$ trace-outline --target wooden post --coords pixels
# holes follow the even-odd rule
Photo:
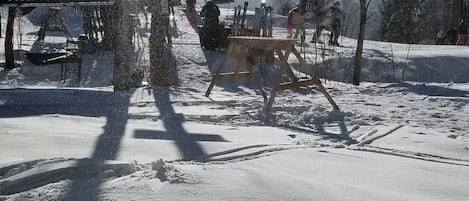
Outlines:
[[[272,107],[276,94],[279,89],[279,84],[280,86],[281,79],[283,72],[284,67],[280,67],[275,82],[274,87],[270,95],[270,97],[267,103],[264,108],[264,112],[269,113]]]
[[[286,48],[285,53],[285,55],[283,55],[281,50],[279,49],[275,50],[275,51],[281,62],[279,71],[277,75],[277,77],[275,81],[273,91],[272,89],[271,95],[268,102],[265,106],[264,111],[268,113],[271,109],[276,95],[277,93],[280,89],[281,82],[281,78],[283,74],[283,72],[286,72],[293,82],[297,82],[298,80],[290,68],[288,64],[288,55],[290,54],[291,48]]]

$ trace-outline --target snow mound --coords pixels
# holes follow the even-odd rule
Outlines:
[[[195,181],[174,166],[165,162],[161,159],[158,160],[151,163],[152,170],[156,171],[156,177],[161,180],[160,181],[164,182],[168,182],[172,184],[183,183],[192,183]]]
[[[196,184],[202,182],[199,177],[184,172],[175,165],[164,161],[160,159],[149,164],[137,164],[137,162],[103,161],[88,159],[71,159],[57,158],[48,160],[44,159],[0,166],[0,200],[91,200],[98,199],[93,192],[101,191],[131,191],[148,188],[156,190],[167,184],[171,185],[178,184]]]

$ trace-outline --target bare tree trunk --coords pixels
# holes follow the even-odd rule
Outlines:
[[[118,19],[118,12],[116,7],[115,6],[109,7],[111,6],[105,6],[107,7],[102,7],[101,6],[100,11],[102,15],[103,29],[103,33],[104,35],[102,39],[102,42],[106,50],[112,50],[116,49],[115,45],[117,41],[115,40],[116,38],[117,28],[118,22],[115,20]]]
[[[465,5],[464,2],[465,4],[464,0],[460,0],[460,19],[465,19],[466,15]]]
[[[121,0],[117,1],[118,11],[118,27],[116,36],[116,44],[114,52],[115,60],[113,76],[114,76],[114,90],[116,91],[129,89],[131,87],[130,80],[130,71],[131,67],[135,62],[134,47],[132,39],[132,27],[130,11],[131,3],[127,0]]]
[[[166,23],[164,21],[168,16],[166,15],[168,11],[167,6],[167,0],[160,1],[151,1],[151,12],[152,16],[151,21],[150,51],[150,80],[153,85],[160,86],[168,86],[173,84],[170,77],[165,58],[166,42],[168,28]]]
[[[2,38],[2,24],[0,23],[0,38]],[[1,23],[1,13],[0,15],[0,21]]]
[[[5,69],[11,69],[15,68],[14,54],[13,47],[14,24],[16,13],[16,8],[14,7],[9,7],[8,12],[7,26],[6,31],[5,43],[4,49],[5,47]]]
[[[358,86],[360,84],[361,68],[361,62],[363,50],[363,46],[365,33],[367,16],[367,5],[366,0],[360,0],[360,26],[358,39],[357,44],[357,48],[356,53],[354,59],[354,69],[353,80],[353,84]]]

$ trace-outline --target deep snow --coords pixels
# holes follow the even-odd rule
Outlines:
[[[467,200],[469,183],[465,177],[469,172],[469,140],[467,134],[469,123],[468,47],[455,46],[412,45],[365,41],[363,81],[360,87],[349,84],[352,57],[356,40],[342,38],[343,47],[323,46],[317,49],[312,43],[303,49],[309,65],[325,79],[321,79],[341,109],[335,112],[314,86],[284,91],[278,94],[271,114],[262,113],[263,102],[254,85],[247,80],[219,82],[208,99],[204,95],[213,74],[224,53],[203,51],[198,44],[198,35],[179,10],[172,25],[173,42],[172,51],[177,66],[178,86],[166,88],[144,86],[127,92],[112,92],[112,63],[108,54],[86,55],[82,88],[69,88],[67,83],[58,83],[57,66],[34,66],[24,59],[23,68],[0,72],[0,200],[308,200]],[[27,50],[33,46],[37,24],[30,22],[32,14],[22,18],[23,50]],[[264,72],[258,72],[264,86],[268,92],[272,85],[274,68],[264,67]],[[275,20],[275,37],[286,37],[285,18],[277,16]],[[290,60],[300,76],[302,69],[292,56]],[[402,75],[405,65],[407,71],[403,82]],[[144,29],[144,37],[149,37],[148,29]],[[160,158],[166,163],[157,163]]]

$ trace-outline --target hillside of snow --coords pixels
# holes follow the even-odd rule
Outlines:
[[[223,51],[212,52],[201,49],[196,31],[188,22],[182,11],[178,10],[171,24],[172,44],[172,59],[176,64],[178,85],[171,87],[144,86],[123,92],[112,92],[112,53],[85,54],[83,58],[83,77],[80,88],[74,87],[72,80],[59,81],[59,65],[36,66],[21,56],[18,62],[23,65],[11,71],[0,70],[0,200],[229,200],[384,200],[451,200],[464,201],[469,197],[467,176],[469,172],[469,76],[469,46],[455,46],[413,45],[365,41],[365,46],[361,86],[351,85],[352,61],[356,43],[353,39],[342,37],[340,47],[309,43],[305,46],[295,46],[307,60],[308,67],[316,71],[324,85],[341,109],[335,112],[316,86],[278,92],[271,114],[263,111],[264,103],[253,82],[248,79],[224,80],[217,83],[209,98],[204,95],[216,70],[224,55]],[[39,28],[32,16],[40,14],[38,10],[22,18],[17,28],[22,44],[16,47],[19,56],[35,47],[35,33]],[[255,67],[257,75],[266,91],[271,92],[279,65],[276,61],[273,65],[259,65]],[[274,37],[287,37],[283,16],[275,16]],[[297,60],[291,55],[289,62],[298,76],[305,76]],[[57,36],[48,38],[43,45],[59,47],[63,37]],[[68,18],[73,29],[78,30],[79,19],[63,12]],[[142,35],[147,42],[150,32],[142,22]],[[311,40],[312,29],[308,29],[307,41]],[[144,56],[139,60],[147,65],[148,58]],[[0,60],[4,58],[0,48]]]

